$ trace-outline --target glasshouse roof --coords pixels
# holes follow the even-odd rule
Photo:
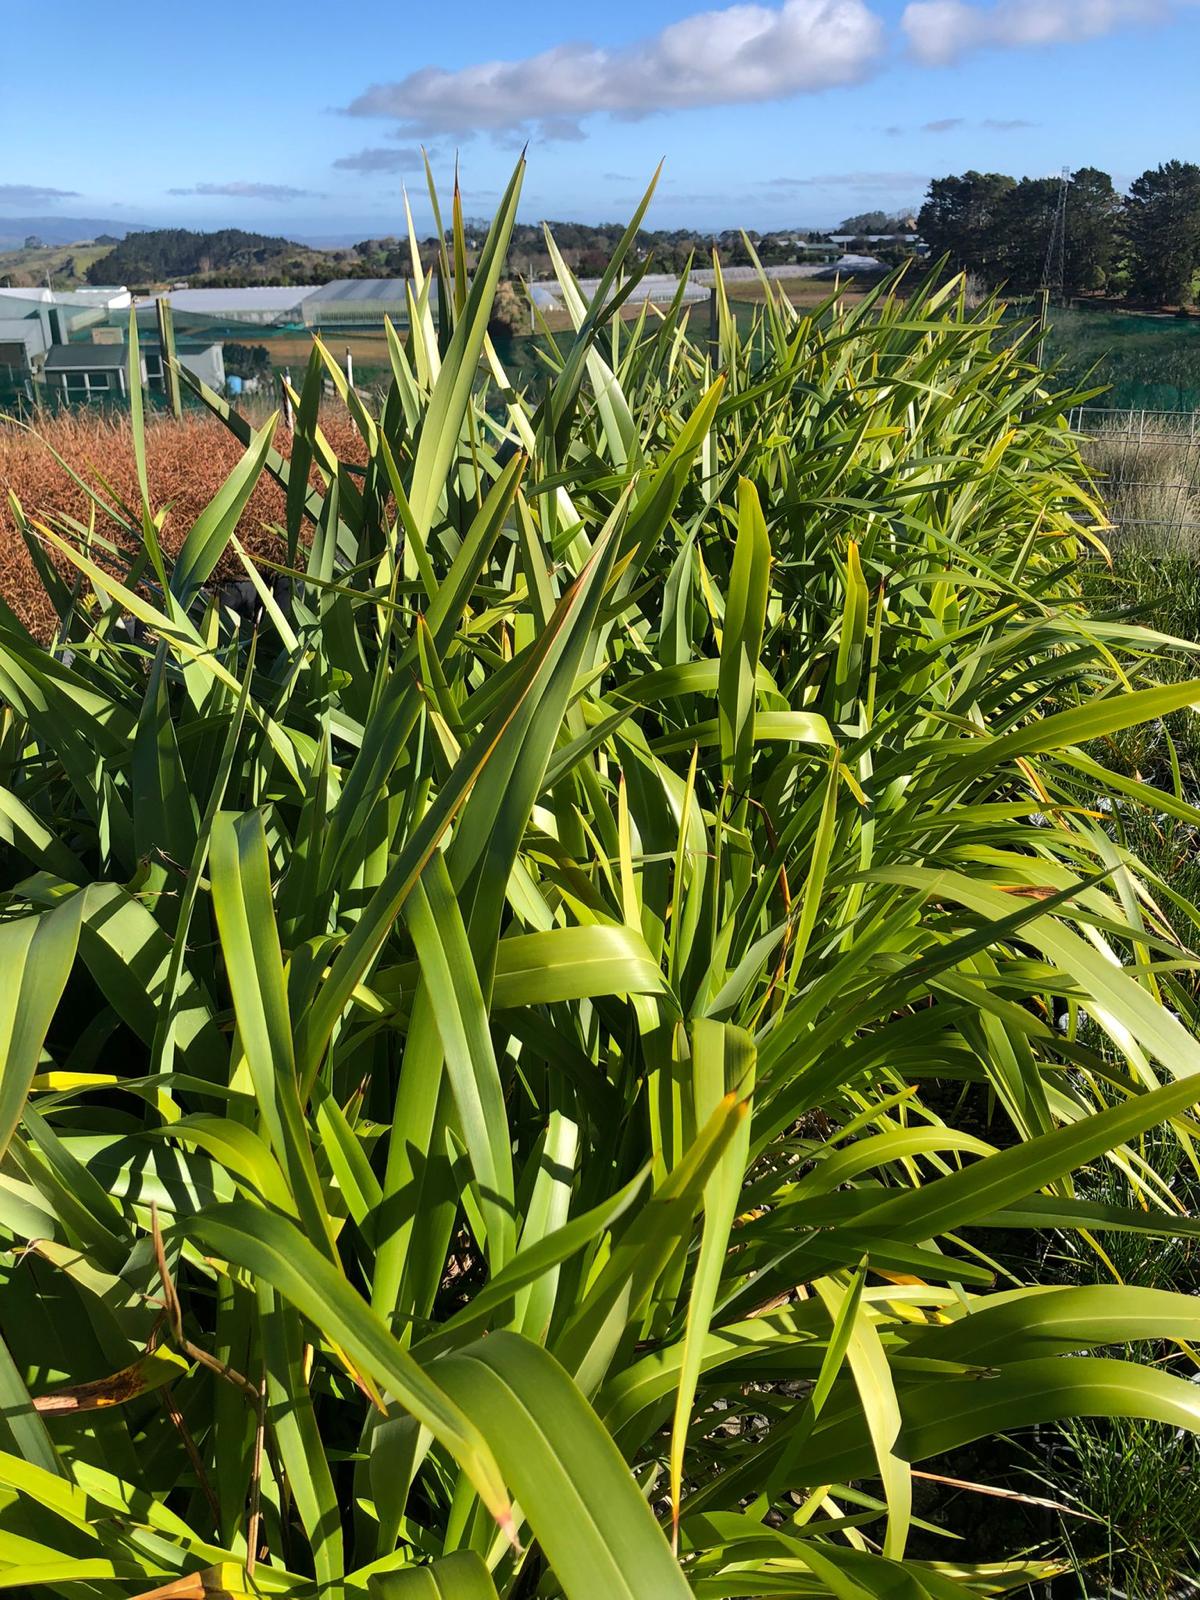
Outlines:
[[[313,290],[307,298],[310,305],[321,302],[372,301],[397,301],[404,302],[406,294],[406,280],[401,278],[363,278],[357,279],[334,280]]]
[[[228,288],[202,288],[173,290],[138,301],[139,306],[149,305],[159,298],[166,299],[174,311],[188,311],[213,315],[227,313],[295,310],[315,290],[313,285],[293,286],[259,286]]]

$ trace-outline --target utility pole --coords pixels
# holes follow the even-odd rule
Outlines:
[[[1070,168],[1062,167],[1060,174],[1059,189],[1044,262],[1042,278],[1043,285],[1060,304],[1065,298],[1066,211],[1070,178]]]
[[[1059,188],[1043,265],[1042,284],[1039,294],[1038,338],[1036,348],[1036,361],[1039,366],[1043,364],[1044,351],[1049,325],[1049,310],[1052,300],[1061,306],[1065,301],[1066,213],[1071,170],[1065,166],[1060,171]]]

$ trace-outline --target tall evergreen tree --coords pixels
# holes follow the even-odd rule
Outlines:
[[[1130,249],[1131,283],[1135,292],[1156,304],[1178,304],[1190,298],[1193,277],[1200,266],[1200,166],[1173,160],[1145,172],[1132,183],[1125,207],[1125,227]]]
[[[1093,167],[1081,167],[1071,175],[1066,208],[1065,287],[1068,294],[1106,288],[1117,254],[1121,213],[1121,200],[1108,173]]]
[[[918,219],[918,229],[935,257],[945,254],[957,268],[974,270],[991,282],[1003,276],[1007,244],[1001,209],[1006,195],[1016,186],[1012,177],[996,173],[984,174],[971,170],[964,174],[933,180]]]
[[[997,206],[995,230],[999,241],[995,252],[994,269],[997,277],[1002,277],[1007,288],[1014,291],[1030,292],[1042,285],[1046,260],[1059,198],[1061,180],[1054,178],[1022,178],[1003,194]]]
[[[1063,289],[1069,295],[1104,287],[1116,252],[1121,203],[1108,174],[1094,168],[1081,168],[1068,179],[1064,216]],[[1022,178],[1001,201],[999,226],[1005,236],[1004,275],[1009,288],[1029,292],[1044,284],[1063,182],[1061,178]]]

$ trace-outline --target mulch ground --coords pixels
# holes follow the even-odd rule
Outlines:
[[[129,510],[134,524],[140,524],[140,498],[130,429],[126,418],[78,410],[44,418],[33,432],[0,418],[0,595],[37,638],[50,638],[57,620],[11,511],[9,494],[15,495],[26,515],[62,529],[58,519],[66,517],[87,526],[90,512],[89,496],[55,457],[55,453],[104,498]],[[216,418],[186,415],[183,419],[148,420],[146,431],[147,470],[152,508],[169,507],[163,530],[163,545],[170,554],[176,552],[201,509],[210,501],[243,452],[240,444]],[[237,527],[239,540],[253,553],[278,557],[282,546],[269,527],[283,523],[285,511],[283,491],[265,473],[255,488]],[[321,416],[321,428],[340,459],[363,463],[363,444],[345,412]],[[97,509],[96,533],[115,538],[118,529]],[[245,576],[235,557],[229,556],[216,575]],[[290,437],[281,425],[275,436],[275,446],[285,458],[290,452]],[[55,563],[67,570],[65,557]]]

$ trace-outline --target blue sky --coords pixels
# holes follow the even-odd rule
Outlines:
[[[493,0],[408,8],[379,0],[291,0],[287,7],[221,0],[160,11],[125,30],[81,0],[55,7],[54,45],[32,72],[27,50],[0,53],[0,216],[63,213],[202,227],[238,225],[306,237],[357,237],[401,228],[400,185],[423,191],[417,148],[426,143],[443,180],[460,152],[467,214],[488,213],[524,140],[531,146],[523,215],[604,220],[625,216],[661,157],[667,164],[650,223],[711,228],[828,224],[855,210],[917,205],[929,176],[974,167],[1037,175],[1087,163],[1108,169],[1120,183],[1168,157],[1200,158],[1195,72],[1200,64],[1200,0],[775,0],[708,7],[693,0],[610,0],[605,6],[498,8]]]

